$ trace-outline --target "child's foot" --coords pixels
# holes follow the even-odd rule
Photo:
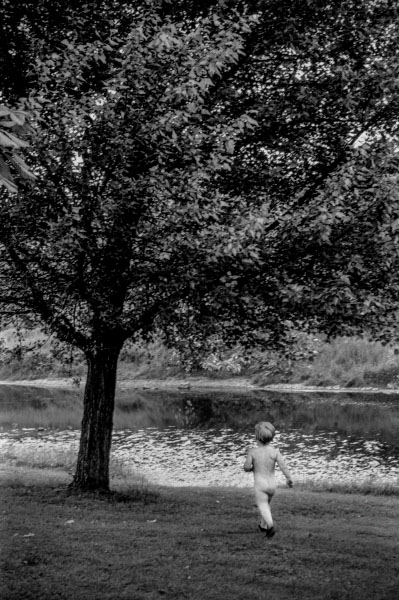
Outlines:
[[[258,527],[261,532],[266,532],[269,530],[265,527],[263,527],[259,522]]]
[[[268,538],[272,538],[275,534],[276,532],[274,528],[274,527],[269,528],[271,529],[267,529],[266,533],[266,537]]]

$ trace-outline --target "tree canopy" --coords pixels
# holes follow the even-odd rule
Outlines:
[[[259,271],[255,269],[244,289],[259,298],[277,327],[287,321],[315,323],[330,334],[355,330],[367,330],[387,336],[395,334],[398,290],[396,283],[397,247],[396,232],[398,213],[397,199],[398,69],[398,5],[394,3],[344,0],[332,3],[307,1],[259,2],[259,24],[247,40],[246,53],[233,71],[223,94],[219,93],[216,100],[233,116],[236,111],[251,110],[259,125],[240,139],[236,148],[231,172],[226,174],[223,191],[241,194],[251,206],[258,208],[259,251],[263,264]]]

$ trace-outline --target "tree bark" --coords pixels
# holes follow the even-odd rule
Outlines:
[[[80,444],[75,475],[71,484],[72,488],[87,490],[109,491],[109,466],[112,436],[117,367],[118,358],[120,351],[120,346],[106,347],[102,346],[97,348],[87,357],[88,365],[88,370],[84,396],[84,402]]]

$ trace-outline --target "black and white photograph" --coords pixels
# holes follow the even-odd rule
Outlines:
[[[399,0],[0,0],[0,600],[399,600]]]

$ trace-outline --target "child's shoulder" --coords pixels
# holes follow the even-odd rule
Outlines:
[[[268,451],[271,455],[276,456],[279,452],[278,448],[273,444],[272,443],[268,443],[266,447]]]
[[[249,454],[256,450],[258,447],[259,446],[252,445],[250,447],[249,445],[246,449],[247,454]]]
[[[262,454],[266,453],[273,456],[277,454],[278,453],[278,449],[272,444],[270,443],[266,443],[268,444],[264,444],[252,447],[252,451],[254,452],[258,452]]]

